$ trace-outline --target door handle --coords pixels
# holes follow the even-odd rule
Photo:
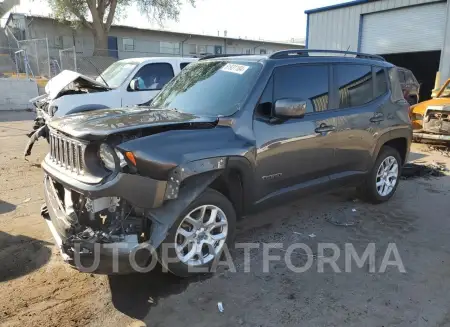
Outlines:
[[[370,122],[377,123],[375,122],[380,122],[384,120],[384,116],[383,113],[379,113],[379,111],[377,114],[376,112],[372,118],[370,118]]]
[[[328,125],[324,123],[323,122],[320,126],[315,129],[315,132],[318,133],[325,133],[333,131],[337,128],[336,127],[332,125]]]

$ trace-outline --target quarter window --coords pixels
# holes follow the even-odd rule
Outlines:
[[[168,82],[174,77],[173,67],[168,63],[155,63],[153,64],[148,64],[141,68],[135,76],[134,79],[138,79],[139,90],[160,90]]]
[[[373,100],[372,70],[370,65],[351,65],[339,64],[334,66],[335,76],[335,80],[338,86],[339,92],[339,108],[349,108],[363,105]]]
[[[180,68],[181,70],[184,69],[188,64],[189,66],[189,62],[184,62],[186,63],[180,63]]]
[[[301,100],[307,102],[307,112],[310,113],[316,111],[323,111],[328,109],[329,95],[329,72],[328,65],[310,65],[296,66],[290,65],[277,68],[275,72],[274,87],[274,100],[283,99],[287,98]]]
[[[384,69],[380,67],[374,67],[375,75],[375,91],[374,98],[376,98],[384,94],[388,91],[388,88],[386,74]]]

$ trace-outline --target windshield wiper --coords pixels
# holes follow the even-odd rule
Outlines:
[[[98,75],[102,80],[106,86],[110,89],[111,89],[111,88],[101,74],[98,68],[87,58],[84,58],[95,68],[96,72],[100,75]]]

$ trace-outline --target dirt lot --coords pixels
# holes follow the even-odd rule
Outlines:
[[[22,154],[32,114],[24,113],[0,113],[0,295],[0,326],[153,326],[288,326],[450,326],[450,177],[408,179],[401,182],[397,194],[389,203],[373,207],[355,199],[354,190],[337,191],[331,194],[310,197],[245,219],[238,226],[237,242],[282,242],[285,250],[291,243],[302,242],[310,246],[316,254],[318,242],[333,242],[343,249],[345,243],[353,243],[360,255],[370,241],[376,244],[376,273],[370,273],[366,264],[363,268],[353,267],[352,272],[335,273],[328,269],[319,274],[315,260],[311,269],[304,273],[294,273],[288,269],[283,261],[271,263],[270,273],[262,273],[262,250],[251,252],[251,272],[245,274],[243,266],[243,253],[237,250],[232,253],[238,273],[224,272],[181,281],[159,271],[138,275],[109,277],[79,273],[67,267],[62,261],[44,221],[39,215],[39,207],[43,203],[42,174],[39,165],[46,151],[46,142],[38,142],[29,161],[24,161]],[[407,273],[400,273],[396,267],[388,267],[386,273],[379,273],[380,264],[388,245],[393,241],[396,245]],[[426,162],[440,161],[450,167],[450,158],[421,145],[414,145],[411,158]],[[337,226],[328,221],[344,218],[357,224],[351,226]],[[293,257],[295,265],[301,265],[303,256]],[[224,312],[220,313],[217,308],[218,301],[223,302]],[[270,253],[284,255],[284,251],[275,249]],[[346,265],[339,259],[338,265],[343,271]]]

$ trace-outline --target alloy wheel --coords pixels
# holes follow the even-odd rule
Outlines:
[[[384,197],[389,195],[394,189],[396,185],[399,173],[399,168],[398,163],[396,158],[392,156],[388,156],[383,160],[378,169],[376,177],[376,185],[377,191],[379,195]]]
[[[211,261],[221,252],[226,240],[228,232],[228,222],[225,213],[218,207],[214,205],[203,205],[194,209],[184,217],[177,229],[175,237],[175,249],[178,259],[186,265],[197,266],[205,264]]]

